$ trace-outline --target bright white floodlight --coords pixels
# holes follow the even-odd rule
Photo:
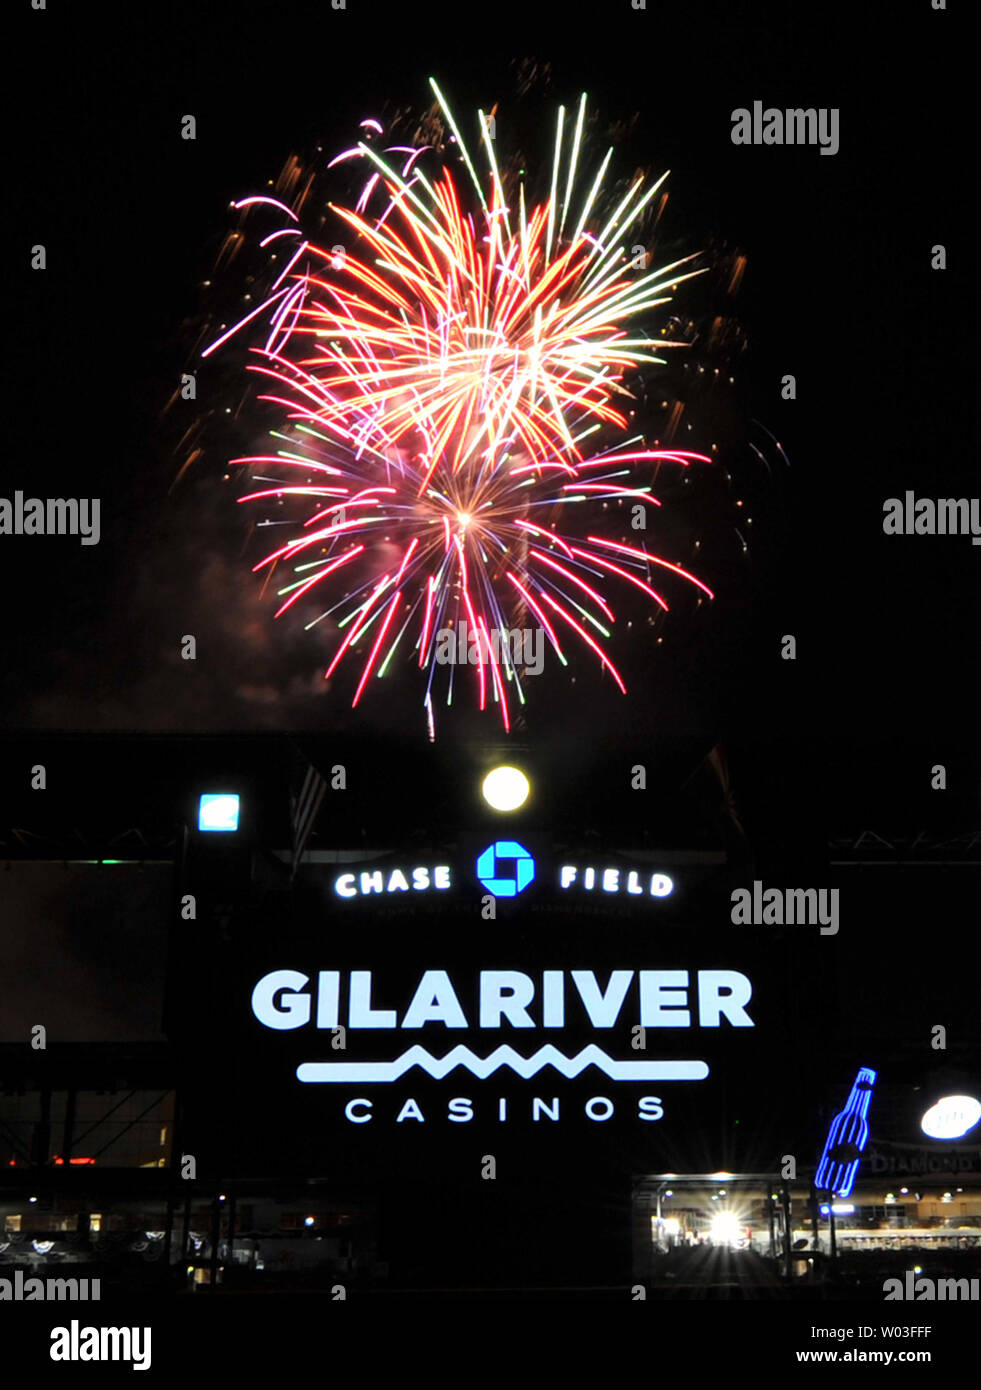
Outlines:
[[[737,1214],[731,1211],[721,1211],[714,1216],[711,1226],[711,1233],[713,1241],[722,1244],[734,1244],[742,1235],[743,1224]]]
[[[217,831],[232,832],[237,831],[239,822],[240,797],[236,794],[202,794],[199,801],[198,831]]]
[[[493,809],[504,812],[516,810],[524,804],[530,792],[530,785],[526,776],[519,769],[508,766],[498,766],[488,773],[482,782],[482,794],[485,800]]]

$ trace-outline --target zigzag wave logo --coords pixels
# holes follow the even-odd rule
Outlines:
[[[705,1080],[710,1073],[707,1064],[698,1060],[620,1061],[609,1058],[597,1045],[590,1045],[569,1059],[553,1045],[547,1044],[526,1059],[508,1045],[502,1045],[483,1059],[461,1044],[456,1046],[442,1058],[433,1057],[423,1046],[415,1045],[391,1062],[312,1062],[301,1064],[296,1073],[298,1080],[305,1083],[394,1082],[416,1065],[438,1081],[456,1068],[463,1067],[482,1080],[504,1066],[527,1080],[548,1065],[570,1080],[592,1065],[614,1081],[662,1081]]]

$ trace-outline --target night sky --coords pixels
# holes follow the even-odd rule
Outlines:
[[[732,6],[562,7],[562,20],[528,25],[524,7],[495,6],[488,32],[476,36],[462,12],[427,5],[425,18],[354,5],[352,12],[264,6],[101,6],[94,12],[32,14],[31,136],[17,151],[16,226],[26,249],[12,265],[14,358],[4,494],[101,496],[102,541],[0,537],[8,616],[3,677],[7,727],[171,730],[384,728],[414,736],[423,727],[419,689],[399,677],[352,714],[343,688],[324,692],[324,631],[276,621],[251,569],[260,553],[222,481],[221,437],[178,483],[184,418],[163,410],[191,356],[206,305],[201,287],[230,223],[228,201],[262,188],[293,151],[345,148],[363,116],[426,106],[430,73],[440,80],[457,110],[497,103],[502,128],[587,91],[602,124],[621,127],[617,160],[671,171],[664,237],[674,245],[747,257],[740,290],[725,307],[742,336],[732,391],[689,400],[690,447],[720,441],[720,466],[665,494],[661,533],[670,554],[702,535],[698,566],[719,596],[696,613],[683,592],[658,647],[651,636],[617,642],[631,694],[625,702],[589,659],[531,688],[526,734],[539,741],[719,729],[794,737],[970,736],[977,648],[971,620],[979,554],[966,537],[884,537],[881,504],[890,495],[970,496],[976,431],[968,374],[967,249],[953,234],[963,183],[948,36],[958,16],[825,6]],[[733,146],[730,111],[754,102],[840,107],[841,151]],[[884,35],[917,57],[913,116],[909,67],[882,63]],[[763,442],[762,426],[781,442],[788,458],[756,462],[746,439]],[[180,407],[222,410],[223,379],[202,374],[202,400]],[[754,518],[745,555],[733,531],[738,499]],[[46,243],[50,269],[32,273],[26,247]],[[945,242],[950,269],[931,272],[929,249]],[[696,281],[687,304],[705,313],[712,293]],[[797,663],[779,660],[782,634],[798,637]],[[179,660],[182,634],[197,635],[198,661]],[[179,139],[180,116],[197,115],[197,141]],[[796,375],[798,400],[780,400],[780,377]],[[535,72],[532,94],[518,101],[519,72]]]

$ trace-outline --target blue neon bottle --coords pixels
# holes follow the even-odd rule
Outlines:
[[[860,1068],[845,1106],[832,1120],[824,1150],[815,1175],[815,1186],[820,1191],[827,1191],[834,1197],[847,1197],[852,1190],[860,1158],[865,1148],[869,1133],[867,1114],[876,1074],[871,1068]]]

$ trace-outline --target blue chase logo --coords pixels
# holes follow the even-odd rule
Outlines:
[[[535,862],[529,851],[515,841],[502,840],[494,843],[481,853],[476,862],[476,875],[483,886],[496,897],[504,898],[518,896],[535,878]],[[508,872],[502,871],[502,867],[513,866],[513,871]]]

